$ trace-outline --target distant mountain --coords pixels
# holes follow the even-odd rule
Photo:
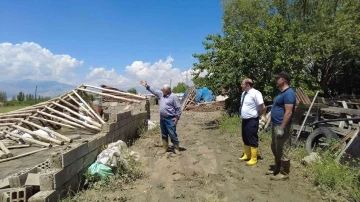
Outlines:
[[[16,97],[20,91],[25,92],[23,93],[28,94],[30,93],[34,95],[36,86],[37,86],[37,96],[41,96],[45,97],[46,96],[55,97],[67,92],[77,87],[70,85],[53,81],[44,81],[27,79],[25,80],[15,80],[1,81],[0,84],[0,91],[3,91],[7,93],[7,95],[8,99],[12,98],[15,94]]]

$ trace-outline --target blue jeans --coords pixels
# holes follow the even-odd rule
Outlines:
[[[168,141],[168,137],[170,136],[171,142],[174,144],[178,144],[179,142],[176,131],[176,126],[174,123],[173,118],[160,118],[160,124],[162,140],[163,139],[167,141]]]

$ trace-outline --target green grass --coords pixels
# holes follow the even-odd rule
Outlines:
[[[322,155],[322,160],[318,162],[311,166],[311,168],[314,172],[314,184],[321,187],[325,191],[329,192],[332,200],[333,199],[340,196],[345,198],[351,201],[356,201],[360,200],[360,183],[357,175],[358,173],[358,168],[353,168],[347,165],[340,164],[335,161],[335,157],[330,154],[326,153]],[[331,192],[336,194],[332,196]]]
[[[239,136],[241,133],[241,127],[240,118],[237,116],[230,117],[226,115],[223,115],[219,120],[219,127],[222,132],[227,133],[233,136]]]
[[[0,107],[0,113],[5,113],[16,110],[26,107],[27,106],[7,106],[5,107]]]

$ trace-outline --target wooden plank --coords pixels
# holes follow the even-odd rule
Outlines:
[[[353,135],[351,139],[348,143],[346,147],[342,150],[338,156],[337,155],[336,161],[339,162],[342,156],[348,148],[352,143],[357,136],[359,132],[359,129],[357,130],[353,133]]]
[[[349,109],[334,107],[329,107],[327,108],[323,108],[320,110],[326,112],[330,113],[345,114],[356,116],[360,116],[360,110],[356,109]]]

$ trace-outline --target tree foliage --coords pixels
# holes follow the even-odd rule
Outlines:
[[[234,100],[233,107],[237,107],[240,93],[239,86],[242,80],[247,77],[252,78],[255,83],[255,87],[262,92],[266,100],[271,100],[278,92],[274,84],[273,74],[283,70],[288,71],[292,76],[292,87],[302,87],[310,96],[317,90],[321,90],[326,96],[347,93],[360,94],[360,53],[360,15],[356,14],[360,9],[360,0],[331,0],[327,1],[305,0],[286,1],[282,0],[222,0],[223,12],[223,34],[209,34],[203,42],[205,53],[193,55],[199,61],[194,64],[195,80],[195,85],[206,86],[214,92],[219,93],[222,87],[230,88],[230,99]],[[199,79],[198,75],[205,70],[209,73],[204,78]]]
[[[137,94],[137,90],[135,88],[131,88],[127,90],[128,93]]]
[[[185,93],[186,91],[189,87],[188,85],[187,85],[183,82],[179,82],[174,88],[173,86],[172,92],[175,93]]]
[[[0,102],[5,103],[7,102],[7,96],[6,92],[1,91],[0,94]]]

